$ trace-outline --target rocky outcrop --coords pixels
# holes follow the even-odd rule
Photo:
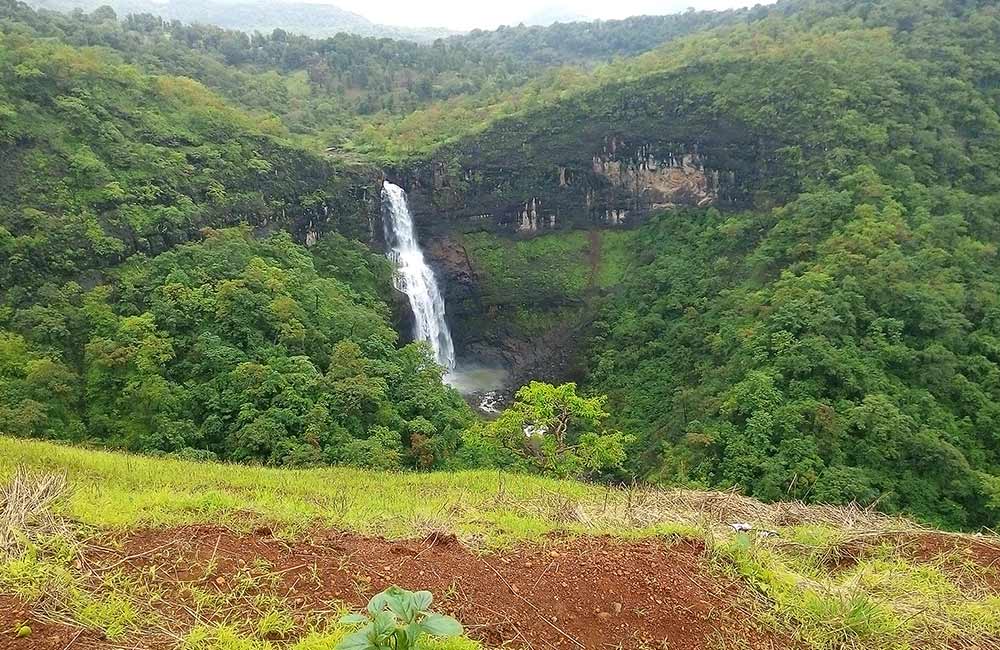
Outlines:
[[[527,114],[500,120],[483,132],[444,146],[425,159],[385,170],[389,179],[407,189],[419,228],[426,233],[484,230],[527,236],[557,229],[599,226],[620,227],[639,223],[653,213],[678,206],[727,208],[766,207],[774,193],[795,192],[795,179],[782,172],[780,135],[760,132],[717,112],[710,89],[689,86],[686,76],[667,76],[612,86]]]
[[[510,161],[473,153],[456,156],[458,164],[435,160],[406,169],[387,171],[388,178],[406,188],[419,229],[426,234],[443,235],[449,232],[489,230],[513,235],[528,236],[563,228],[620,227],[640,223],[651,214],[668,208],[717,206],[722,209],[745,207],[753,201],[757,173],[764,146],[752,140],[717,142],[702,138],[691,141],[666,141],[647,136],[602,135],[598,141],[579,141],[577,150],[549,161],[533,158]]]
[[[654,210],[684,205],[707,206],[718,202],[719,170],[706,170],[698,152],[682,154],[678,157],[671,154],[660,156],[649,146],[642,147],[633,159],[623,161],[613,156],[618,140],[612,137],[609,149],[593,157],[593,172],[605,178],[614,187],[623,191],[638,204]],[[611,225],[621,225],[627,217],[623,210],[608,211],[607,220]]]

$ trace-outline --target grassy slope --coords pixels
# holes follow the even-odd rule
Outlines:
[[[383,473],[347,468],[292,470],[189,462],[85,450],[39,442],[0,438],[0,480],[9,476],[18,465],[49,472],[66,472],[73,489],[68,505],[70,516],[89,526],[123,528],[215,522],[243,529],[262,520],[277,524],[290,536],[314,524],[398,538],[416,535],[428,527],[446,528],[470,537],[486,536],[492,542],[536,538],[557,528],[557,523],[547,516],[532,514],[511,504],[525,504],[544,497],[576,501],[597,501],[602,491],[585,485],[530,477],[512,477],[489,471],[446,473]]]
[[[855,510],[791,504],[766,505],[734,495],[677,491],[609,490],[577,483],[490,472],[407,474],[376,473],[347,469],[281,470],[156,459],[64,447],[46,443],[0,438],[0,482],[8,479],[19,465],[37,472],[66,472],[72,490],[64,514],[88,526],[122,529],[188,523],[218,523],[245,530],[266,520],[291,537],[304,536],[315,524],[392,537],[418,536],[437,529],[456,532],[468,542],[483,548],[535,540],[548,533],[687,536],[705,540],[714,569],[747,579],[774,614],[770,624],[791,627],[809,648],[912,648],[989,647],[1000,640],[1000,599],[984,579],[990,572],[959,551],[917,563],[894,531],[906,530],[911,540],[929,535],[906,521]],[[0,562],[0,592],[15,590],[30,600],[50,589],[51,575],[62,575],[62,587],[76,594],[63,616],[98,629],[124,634],[141,620],[141,608],[122,621],[121,616],[83,616],[83,612],[113,612],[118,586],[84,587],[63,554],[35,551],[14,561]],[[187,647],[199,650],[270,647],[241,641],[234,630],[194,630]],[[734,533],[726,523],[740,520],[776,530],[779,536],[765,539]],[[1000,550],[997,538],[934,534],[950,544],[982,544]],[[304,637],[297,649],[328,643],[342,631],[330,629],[318,636]],[[831,558],[854,557],[848,567],[832,570]],[[220,642],[217,638],[235,635],[239,643]]]

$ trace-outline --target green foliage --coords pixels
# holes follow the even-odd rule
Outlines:
[[[393,586],[375,596],[369,601],[366,613],[349,614],[341,619],[341,624],[364,624],[360,630],[346,637],[336,646],[337,650],[414,650],[423,635],[447,638],[460,636],[463,631],[461,624],[454,618],[429,611],[434,598],[429,591],[412,592]]]
[[[603,471],[611,471],[621,467],[626,458],[626,448],[635,438],[618,431],[607,430],[604,423],[609,414],[602,409],[607,398],[601,397],[587,398],[577,395],[575,384],[569,383],[559,386],[538,382],[533,382],[517,391],[513,404],[486,427],[485,436],[495,444],[523,455],[537,470],[559,477],[591,476]]]
[[[0,282],[6,289],[3,302],[19,307],[38,300],[41,284],[83,279],[83,284],[99,279],[98,270],[119,263],[134,253],[155,254],[195,236],[199,228],[247,222],[257,227],[276,221],[290,229],[313,223],[329,223],[328,214],[341,215],[337,227],[351,236],[367,230],[367,206],[347,193],[355,174],[337,168],[328,160],[293,146],[277,120],[254,118],[227,105],[201,85],[187,78],[145,75],[103,50],[73,48],[54,40],[28,37],[16,30],[6,34],[0,28],[0,94],[11,118],[4,122],[8,138],[0,141]]]
[[[100,443],[185,457],[299,465],[350,464],[388,469],[434,466],[453,453],[471,413],[457,395],[440,384],[440,372],[420,346],[399,346],[385,299],[390,290],[388,262],[348,236],[368,232],[368,203],[352,187],[361,177],[293,144],[281,124],[233,109],[199,83],[183,77],[147,76],[105,49],[71,47],[64,43],[112,42],[137,65],[162,71],[145,58],[159,50],[164,67],[201,61],[188,41],[202,29],[171,26],[173,39],[141,16],[122,26],[100,11],[89,17],[36,13],[17,3],[5,2],[0,32],[0,278],[0,427],[8,434]],[[276,225],[293,231],[338,230],[317,239],[312,255],[284,234],[257,243],[249,229]],[[250,226],[239,230],[210,230],[238,223]],[[223,64],[201,70],[208,79]],[[145,28],[151,39],[136,39]]]
[[[188,77],[204,84],[232,102],[247,109],[280,116],[292,131],[307,137],[312,144],[325,146],[316,136],[341,138],[350,133],[354,115],[403,114],[432,102],[475,91],[495,93],[516,86],[530,77],[536,65],[502,53],[491,53],[461,39],[437,40],[432,46],[387,38],[369,38],[347,33],[317,39],[277,28],[246,33],[217,27],[210,17],[190,25],[133,10],[119,22],[114,12],[73,13],[65,14],[33,9],[15,0],[0,2],[0,18],[13,17],[12,23],[0,22],[0,31],[7,29],[42,38],[56,37],[73,46],[97,46],[114,51],[117,56],[149,73]],[[32,68],[25,68],[23,76],[30,76]],[[295,9],[282,7],[283,14]]]
[[[1000,399],[999,360],[990,348],[999,278],[991,261],[997,247],[990,230],[977,228],[992,201],[941,187],[929,204],[900,189],[876,199],[846,188],[811,192],[771,214],[722,215],[711,211],[671,215],[648,224],[636,240],[636,257],[619,298],[606,310],[593,346],[591,384],[609,394],[619,425],[641,434],[648,450],[642,461],[652,476],[722,487],[737,485],[763,499],[794,497],[837,503],[856,501],[894,511],[906,511],[952,526],[993,525],[996,513],[988,503],[998,466],[991,404]]]
[[[441,372],[420,344],[397,348],[386,305],[374,294],[376,278],[365,269],[381,269],[381,263],[338,236],[316,246],[328,256],[338,250],[351,251],[359,264],[347,271],[327,264],[322,267],[356,282],[352,285],[318,272],[309,253],[284,234],[256,242],[245,229],[207,232],[203,241],[184,245],[151,259],[136,257],[117,271],[111,284],[85,292],[73,284],[55,291],[43,317],[60,325],[54,329],[37,326],[43,315],[36,306],[27,310],[25,334],[6,334],[0,340],[4,384],[0,404],[12,417],[11,434],[98,440],[129,449],[195,455],[201,450],[223,459],[297,465],[340,463],[387,469],[440,463],[454,448],[470,414],[458,395],[441,385]],[[55,359],[73,359],[71,368]]]

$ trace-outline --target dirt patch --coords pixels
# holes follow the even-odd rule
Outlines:
[[[164,593],[156,609],[175,635],[201,622],[218,622],[218,614],[197,605],[209,598],[226,603],[216,610],[248,620],[277,600],[292,613],[298,626],[322,613],[331,616],[341,603],[360,608],[370,596],[393,584],[412,589],[431,589],[440,609],[460,618],[472,636],[493,647],[604,649],[699,650],[718,646],[723,639],[757,649],[794,647],[785,639],[758,628],[746,589],[709,571],[701,543],[693,542],[669,543],[659,538],[631,542],[608,538],[554,539],[543,545],[525,545],[507,551],[479,556],[450,535],[436,534],[420,540],[392,541],[336,532],[317,533],[306,540],[288,543],[275,538],[266,528],[245,536],[212,526],[138,532],[107,541],[87,556],[86,565],[97,574],[119,569],[135,576],[156,575]],[[160,644],[149,638],[146,647]]]
[[[29,608],[16,598],[0,595],[0,650],[65,650],[70,647],[79,650],[98,647],[99,642],[95,634],[72,626],[42,621],[35,617]],[[16,632],[23,624],[31,628],[30,635],[20,638],[16,637]]]
[[[993,541],[980,540],[967,536],[954,536],[934,533],[909,536],[903,546],[904,555],[916,561],[939,564],[944,569],[955,576],[957,581],[964,587],[980,587],[994,594],[1000,595],[1000,545]]]

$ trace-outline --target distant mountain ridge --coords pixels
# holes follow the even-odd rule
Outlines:
[[[534,11],[522,21],[523,25],[545,27],[556,23],[581,22],[591,22],[592,19],[581,13],[565,6],[554,5],[542,7]]]
[[[327,37],[343,32],[362,36],[390,38],[426,42],[460,33],[445,28],[421,27],[411,28],[377,24],[360,15],[329,4],[293,3],[276,3],[252,0],[230,2],[217,0],[167,0],[163,2],[152,0],[28,0],[28,4],[35,7],[65,12],[80,9],[88,12],[102,6],[109,6],[120,15],[147,13],[187,23],[209,24],[250,33],[258,31],[266,34],[278,29],[314,37]]]

